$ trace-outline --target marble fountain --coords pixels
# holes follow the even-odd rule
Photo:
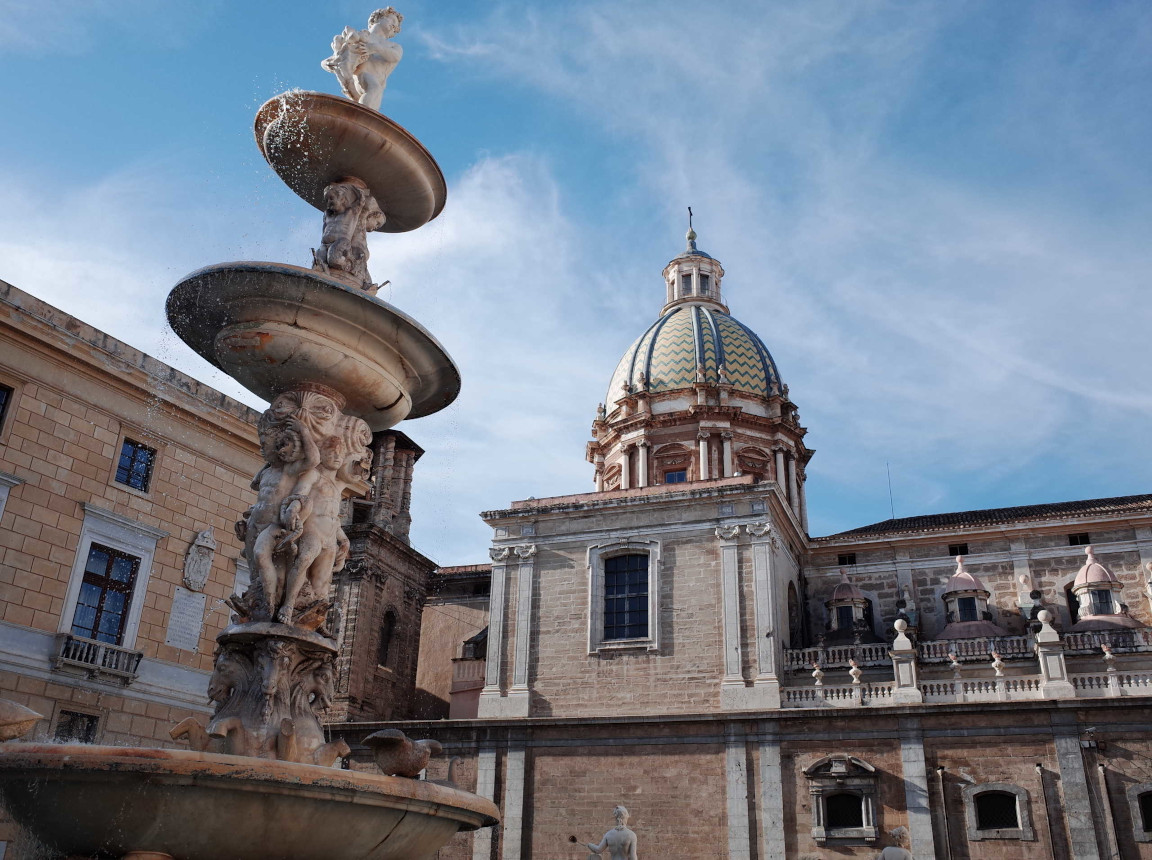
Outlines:
[[[446,407],[460,391],[459,370],[428,330],[377,297],[368,270],[367,233],[413,231],[439,215],[447,187],[436,161],[411,133],[377,112],[388,75],[400,59],[400,15],[390,7],[373,13],[366,30],[344,29],[323,66],[336,74],[345,96],[293,91],[267,101],[256,114],[255,139],[268,163],[293,191],[324,213],[322,238],[310,268],[263,261],[209,265],[183,278],[167,297],[167,316],[174,331],[199,354],[271,404],[257,425],[265,464],[251,482],[256,499],[236,527],[253,577],[248,592],[230,598],[233,623],[220,634],[207,694],[216,709],[205,725],[191,718],[172,728],[173,739],[186,739],[190,749],[153,749],[9,742],[0,747],[0,795],[10,815],[51,852],[68,857],[200,860],[376,860],[430,857],[458,831],[495,825],[499,811],[491,801],[448,785],[414,779],[434,744],[423,746],[394,732],[382,740],[407,753],[375,775],[339,769],[348,746],[326,741],[319,718],[331,700],[336,649],[328,624],[331,575],[343,565],[349,548],[338,517],[342,498],[367,492],[372,433]],[[34,725],[26,714],[16,714],[0,741]]]

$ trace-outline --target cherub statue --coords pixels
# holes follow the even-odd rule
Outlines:
[[[367,266],[369,255],[365,233],[378,229],[385,223],[386,217],[366,184],[360,179],[349,177],[328,185],[324,190],[325,209],[321,247],[313,250],[313,269],[332,275],[372,294],[376,292],[378,286],[372,283]]]
[[[320,446],[318,466],[300,475],[292,492],[282,503],[280,520],[291,534],[298,535],[296,556],[288,572],[282,603],[275,619],[286,624],[292,624],[295,604],[306,578],[315,600],[326,599],[337,560],[344,561],[348,554],[348,540],[341,529],[340,514],[342,487],[337,482],[337,473],[344,464],[344,444],[341,436],[333,435],[323,440]]]
[[[349,98],[374,110],[379,110],[388,77],[402,58],[402,47],[391,40],[400,32],[403,16],[390,6],[373,12],[369,19],[367,30],[358,30],[348,27],[332,41],[333,55],[322,62],[322,67],[335,74],[345,95]]]
[[[283,422],[277,421],[270,408],[261,417],[258,427],[260,442],[266,464],[254,478],[250,486],[257,491],[257,500],[241,520],[236,523],[236,533],[245,543],[245,556],[249,561],[255,578],[261,584],[269,615],[274,614],[282,584],[273,557],[287,543],[288,531],[282,526],[280,513],[283,502],[293,490],[301,475],[312,472],[320,461],[319,452],[307,427],[295,417]]]
[[[617,825],[606,833],[599,844],[587,843],[586,847],[595,855],[601,855],[605,850],[609,851],[610,860],[638,860],[636,834],[627,827],[630,812],[622,805],[617,805],[613,812]]]

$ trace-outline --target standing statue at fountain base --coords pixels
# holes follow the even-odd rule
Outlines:
[[[638,860],[637,849],[637,838],[635,833],[626,826],[630,816],[628,810],[622,805],[617,805],[613,812],[616,822],[616,827],[606,833],[599,844],[587,843],[586,847],[596,856],[607,850],[611,860]]]
[[[358,30],[348,27],[332,41],[333,55],[322,62],[322,67],[335,74],[345,95],[349,98],[374,110],[379,110],[388,77],[402,58],[403,52],[401,46],[391,40],[400,32],[403,16],[390,6],[373,12],[369,19],[367,30]]]

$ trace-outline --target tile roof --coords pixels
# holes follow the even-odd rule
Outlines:
[[[1152,494],[1138,495],[978,510],[890,519],[824,537],[826,539],[904,532],[939,530],[962,527],[972,527],[1053,517],[1086,517],[1099,514],[1152,513]]]

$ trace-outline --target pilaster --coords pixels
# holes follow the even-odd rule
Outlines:
[[[1073,860],[1100,860],[1099,847],[1096,838],[1095,820],[1084,765],[1075,713],[1056,711],[1050,715],[1062,791],[1066,825],[1071,846]]]
[[[900,723],[901,758],[905,793],[905,805],[908,816],[911,854],[918,860],[936,860],[933,834],[932,817],[929,801],[928,782],[921,724],[919,718],[901,718]]]
[[[481,693],[478,709],[478,716],[483,717],[501,716],[501,677],[504,642],[504,623],[506,596],[507,561],[512,552],[511,547],[492,547],[489,552],[493,562],[490,593],[488,641],[485,672],[485,685]]]
[[[513,657],[512,685],[508,693],[504,711],[505,716],[529,716],[529,702],[528,672],[531,642],[531,621],[533,606],[534,564],[537,549],[535,545],[520,545],[513,549],[518,560],[517,591],[515,611],[516,624]]]
[[[751,832],[748,808],[747,754],[745,734],[742,726],[730,722],[726,728],[725,758],[728,844],[728,860],[751,860]]]

